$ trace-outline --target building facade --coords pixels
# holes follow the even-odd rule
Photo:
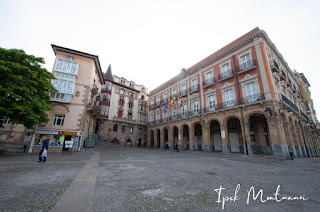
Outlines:
[[[50,121],[46,124],[40,125],[36,128],[34,136],[31,143],[31,151],[40,151],[41,145],[38,141],[43,134],[50,138],[50,146],[49,151],[58,151],[65,150],[65,147],[73,148],[79,150],[84,144],[84,140],[88,137],[97,133],[96,128],[96,120],[100,115],[99,105],[101,88],[104,83],[103,76],[98,56],[54,45],[51,45],[56,56],[52,72],[56,78],[51,82],[58,92],[56,93],[50,93],[51,100],[49,104],[53,110],[47,112]]]
[[[226,153],[263,154],[281,157],[288,157],[292,152],[296,157],[319,156],[319,140],[316,117],[313,109],[307,82],[303,74],[292,71],[280,53],[264,31],[255,28],[188,69],[182,69],[181,73],[151,91],[149,95],[148,147],[162,148],[167,140],[173,146],[174,142],[178,141],[181,148],[192,150],[219,151]],[[310,120],[314,120],[313,126]]]
[[[122,77],[119,77],[112,75],[111,64],[104,76],[105,83],[101,90],[101,103],[100,101],[101,116],[99,119],[99,128],[98,132],[101,138],[109,142],[112,142],[130,146],[146,146],[147,124],[147,88],[143,85],[139,85]]]

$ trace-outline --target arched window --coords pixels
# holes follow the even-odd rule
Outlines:
[[[118,127],[118,125],[116,124],[114,124],[113,129],[113,131],[117,131]]]

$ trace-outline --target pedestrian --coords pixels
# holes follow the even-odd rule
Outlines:
[[[167,140],[165,143],[165,151],[169,150],[169,144]]]
[[[175,151],[175,152],[179,152],[179,142],[176,142],[175,145],[175,149],[174,147]]]
[[[24,153],[25,153],[28,146],[28,144],[26,143],[23,144],[23,149]]]
[[[50,141],[46,136],[42,136],[40,140],[42,140],[42,148],[39,154],[39,161],[37,162],[44,162],[46,161],[47,155],[45,155],[43,156],[44,149],[45,150],[47,151],[48,150],[49,142]],[[42,159],[43,158],[43,161]]]

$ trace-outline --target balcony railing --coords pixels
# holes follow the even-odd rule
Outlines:
[[[254,102],[261,101],[265,99],[263,93],[259,93],[257,94],[251,95],[244,97],[240,99],[235,99],[222,103],[210,105],[210,106],[195,110],[180,112],[175,115],[171,115],[170,117],[163,119],[155,120],[155,124],[159,124],[169,121],[173,121],[181,119],[199,115],[202,114],[213,113],[220,110],[234,107],[239,105],[246,104]],[[154,123],[149,123],[149,125],[150,125],[154,124]]]
[[[218,80],[221,81],[231,77],[233,77],[233,71],[234,70],[230,69],[229,70],[218,75]]]
[[[215,81],[213,77],[208,79],[204,81],[203,80],[203,84],[204,88],[206,86],[208,86],[215,83]]]
[[[308,121],[310,121],[308,116],[300,110],[301,115]]]
[[[98,87],[94,84],[92,84],[92,88],[91,91],[93,95],[96,95],[98,92]]]
[[[274,61],[270,63],[270,67],[272,72],[276,72],[280,73],[280,71],[278,63],[273,60]]]
[[[298,107],[287,98],[283,95],[281,93],[282,99],[282,100],[290,106],[290,107],[298,112],[299,112],[299,111]]]
[[[286,75],[284,71],[282,69],[280,75],[280,80],[286,80]]]
[[[160,106],[161,103],[160,100],[156,102],[156,106]]]
[[[187,90],[186,89],[181,91],[180,92],[180,97],[187,95]]]
[[[255,60],[251,60],[245,63],[240,64],[240,66],[236,68],[236,72],[239,74],[253,69],[256,68],[256,64]]]
[[[199,90],[199,85],[197,84],[195,85],[193,85],[193,86],[189,88],[189,92],[193,92]]]
[[[154,104],[150,104],[149,106],[149,110],[150,109],[154,108]]]

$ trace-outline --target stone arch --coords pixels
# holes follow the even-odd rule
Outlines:
[[[182,141],[184,149],[185,149],[189,150],[190,148],[190,128],[188,124],[183,124],[182,127]]]
[[[272,155],[272,147],[271,149],[272,144],[268,123],[268,119],[265,113],[255,112],[257,113],[250,113],[250,115],[248,118],[248,122],[245,122],[249,124],[249,128],[248,135],[248,139],[251,139],[247,142],[249,143],[248,147],[253,154],[259,154]]]
[[[151,130],[150,134],[151,136],[151,140],[150,138],[151,142],[150,146],[151,148],[154,147],[154,134],[155,136],[154,130]]]
[[[297,153],[297,137],[296,132],[294,119],[293,119],[292,115],[289,115],[288,118],[289,129],[289,133],[291,136],[290,141],[290,145],[288,146],[289,152],[292,152],[296,157],[298,156]]]
[[[245,123],[249,123],[249,120],[252,115],[257,114],[262,114],[266,119],[268,121],[269,114],[261,110],[262,111],[256,110],[255,111],[251,111],[244,116],[244,119]]]
[[[213,118],[208,121],[209,127],[209,133],[210,137],[209,141],[211,148],[212,151],[222,151],[222,143],[220,123],[219,119]]]
[[[227,121],[226,125],[227,125],[228,134],[227,138],[228,136],[230,147],[230,152],[239,153],[244,153],[244,139],[242,133],[241,123],[240,119],[236,116],[230,116],[226,118]]]
[[[223,119],[222,123],[219,124],[226,126],[229,120],[229,119],[236,118],[239,120],[241,120],[241,117],[239,115],[235,114],[232,114],[227,116]],[[240,122],[241,124],[241,121]]]

